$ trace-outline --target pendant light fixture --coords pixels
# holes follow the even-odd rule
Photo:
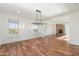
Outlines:
[[[36,16],[35,21],[31,24],[41,25],[45,24],[42,22],[42,15],[40,10],[36,10]]]
[[[32,23],[34,32],[38,33],[39,35],[41,33],[40,30],[44,30],[45,29],[41,29],[44,27],[45,23],[43,23],[42,14],[43,13],[39,10],[36,10],[36,16],[33,22]]]

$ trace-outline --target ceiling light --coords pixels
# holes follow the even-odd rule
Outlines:
[[[19,10],[17,10],[17,13],[20,14],[22,12]]]
[[[41,15],[42,17],[41,12],[40,10],[36,10],[36,18],[34,22],[31,24],[42,25],[46,23],[42,23]]]

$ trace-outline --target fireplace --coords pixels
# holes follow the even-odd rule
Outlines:
[[[56,34],[59,35],[63,35],[64,33],[64,25],[62,24],[56,24]]]
[[[59,31],[59,34],[62,34],[63,32],[61,28]]]

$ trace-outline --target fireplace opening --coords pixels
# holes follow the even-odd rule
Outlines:
[[[59,32],[61,35],[63,33],[61,29],[60,28]]]

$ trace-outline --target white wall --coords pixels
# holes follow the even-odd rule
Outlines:
[[[69,15],[70,19],[70,41],[72,44],[76,44],[79,45],[79,11],[77,12],[72,13]]]
[[[51,35],[52,34],[56,34],[56,24],[49,24],[47,30],[47,34]]]
[[[69,23],[65,24],[64,23],[65,29],[65,34],[68,35],[69,35]]]
[[[38,37],[38,36],[39,35],[35,35],[36,34],[32,31],[32,27],[31,24],[33,21],[33,20],[22,18],[24,17],[21,17],[14,15],[4,13],[0,13],[0,44],[3,44],[12,42],[24,40],[36,37]],[[8,30],[8,19],[17,20],[20,22],[20,26],[21,24],[24,25],[24,29],[20,29],[20,31],[18,35],[14,37],[9,37]],[[41,35],[48,35],[55,34],[55,25],[51,26],[53,25],[46,25],[47,27],[47,31],[46,32],[42,31],[45,29],[41,27],[40,28],[39,30],[41,34],[38,34]]]

